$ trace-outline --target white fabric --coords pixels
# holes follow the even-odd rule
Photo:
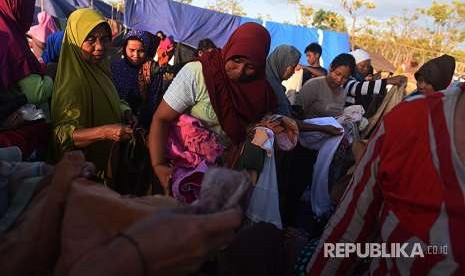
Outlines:
[[[278,228],[283,229],[282,224],[279,207],[279,202],[278,185],[276,172],[274,148],[274,133],[270,129],[262,127],[257,127],[257,129],[265,130],[269,138],[261,147],[265,150],[272,152],[271,156],[266,156],[263,168],[260,174],[251,196],[249,205],[246,212],[246,216],[253,222],[265,222],[273,224]]]
[[[358,64],[366,60],[367,60],[371,59],[370,54],[365,51],[361,49],[357,49],[349,53],[355,58],[356,65],[357,64]]]
[[[341,124],[345,123],[346,122],[358,122],[362,120],[363,116],[365,113],[363,106],[359,105],[354,105],[344,108],[343,114],[337,118],[337,121]]]
[[[289,100],[292,106],[293,104],[294,106],[295,102],[296,93],[301,90],[303,83],[302,84],[303,78],[303,69],[296,71],[295,72],[289,79],[282,82],[283,86],[285,86],[286,90],[286,95]]]
[[[327,215],[331,208],[331,201],[328,186],[328,179],[329,169],[335,153],[344,135],[332,136],[318,132],[302,132],[300,135],[300,142],[302,146],[310,149],[319,150],[316,162],[314,168],[310,195],[311,204],[313,213],[318,217],[321,217]],[[331,125],[340,128],[342,128],[341,124],[333,117],[319,117],[321,118],[316,118],[304,120],[305,123],[320,125]]]

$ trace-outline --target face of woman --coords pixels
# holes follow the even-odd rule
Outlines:
[[[359,72],[364,76],[365,76],[369,73],[369,69],[371,64],[371,60],[366,60],[357,64],[356,63],[356,68],[358,72]]]
[[[134,65],[139,65],[143,63],[145,61],[146,57],[146,53],[142,42],[138,40],[134,39],[130,40],[128,40],[127,45],[125,49],[126,53],[126,56],[130,62]]]
[[[104,24],[100,24],[92,30],[86,38],[81,46],[82,54],[83,59],[93,64],[100,62],[101,60],[105,58],[105,53],[107,48],[108,48],[111,41],[111,34],[109,28]]]
[[[282,80],[287,80],[294,74],[295,70],[295,69],[298,64],[296,64],[294,65],[288,66],[285,70],[284,74],[283,75]]]
[[[225,68],[226,74],[230,80],[235,81],[241,82],[245,82],[254,78],[257,74],[257,69],[255,65],[248,58],[242,57],[235,57],[228,60],[225,64]]]
[[[426,92],[426,94],[435,92],[435,90],[432,85],[425,80],[422,76],[419,76],[417,82],[417,90],[422,93],[425,94]]]
[[[349,66],[345,66],[343,65],[335,68],[331,68],[331,69],[327,77],[328,85],[333,89],[338,87],[344,84],[348,79],[351,73],[351,70]]]

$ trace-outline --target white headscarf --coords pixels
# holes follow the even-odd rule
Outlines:
[[[356,65],[366,60],[372,59],[371,58],[369,54],[369,53],[361,49],[357,49],[349,53],[355,58]]]

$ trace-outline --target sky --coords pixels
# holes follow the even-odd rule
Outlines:
[[[247,16],[252,17],[256,17],[259,13],[263,15],[270,15],[272,21],[281,22],[285,21],[294,23],[298,17],[298,11],[295,6],[296,5],[287,4],[288,0],[242,0],[241,4],[247,12]],[[427,0],[370,0],[376,4],[376,8],[365,12],[360,16],[363,17],[368,16],[378,20],[385,20],[392,16],[402,14],[403,9],[405,9],[412,12],[419,8],[429,7],[433,1]],[[346,12],[340,7],[340,0],[303,0],[303,3],[311,5],[315,11],[321,8],[327,10],[332,10],[346,17]],[[207,0],[193,0],[191,4],[200,7],[205,7],[209,1]],[[453,0],[435,0],[439,3],[451,3]]]

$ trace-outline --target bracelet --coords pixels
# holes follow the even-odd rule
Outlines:
[[[125,238],[128,242],[132,244],[135,248],[139,257],[140,263],[141,263],[142,273],[143,276],[147,275],[147,265],[143,254],[137,241],[136,241],[130,236],[122,232],[120,232],[118,236],[121,237]]]

